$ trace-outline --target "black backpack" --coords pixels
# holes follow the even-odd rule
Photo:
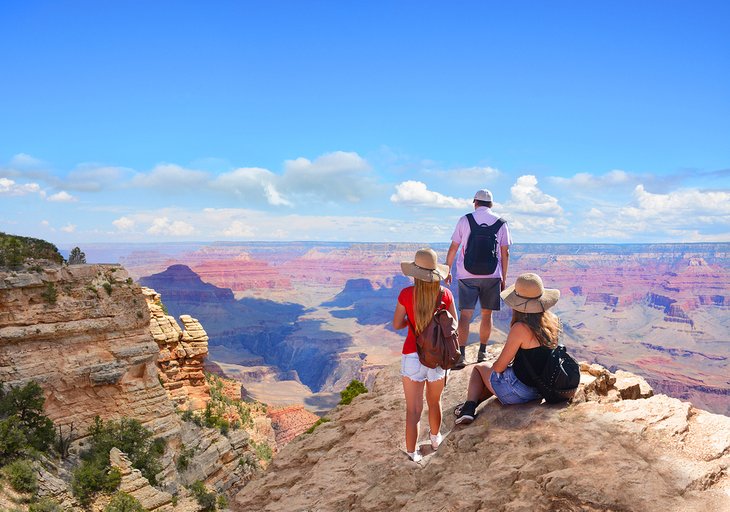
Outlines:
[[[559,345],[552,349],[545,366],[540,374],[536,373],[526,358],[524,357],[525,365],[539,392],[548,403],[559,403],[566,402],[573,398],[580,382],[580,366],[568,353],[564,345]]]
[[[470,233],[467,243],[464,256],[464,266],[466,270],[472,274],[479,275],[490,275],[494,273],[497,268],[499,255],[499,245],[497,239],[497,233],[505,221],[499,217],[493,225],[481,224],[477,224],[472,214],[466,214],[470,227]]]

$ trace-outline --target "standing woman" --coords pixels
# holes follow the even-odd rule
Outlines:
[[[534,273],[526,273],[519,276],[515,283],[501,293],[502,300],[513,309],[510,330],[503,348],[493,367],[487,363],[477,364],[472,371],[467,391],[466,402],[457,406],[454,412],[457,417],[455,424],[469,424],[477,417],[476,409],[479,404],[493,395],[504,405],[525,403],[542,398],[536,384],[532,378],[529,368],[539,375],[546,365],[552,349],[557,345],[561,327],[558,317],[548,310],[556,304],[560,296],[560,290],[544,288],[542,279]]]
[[[422,458],[417,446],[420,419],[423,407],[424,385],[429,411],[430,438],[433,449],[437,449],[442,439],[440,432],[442,414],[440,398],[444,388],[446,371],[440,367],[432,369],[421,364],[417,353],[416,336],[422,332],[431,320],[436,309],[447,309],[454,318],[458,319],[454,304],[453,296],[449,289],[441,287],[440,282],[448,276],[449,268],[445,265],[437,263],[437,254],[431,248],[418,250],[413,262],[402,262],[401,267],[404,274],[414,278],[414,285],[405,288],[400,292],[392,323],[396,330],[408,327],[408,333],[402,349],[401,373],[406,403],[406,425],[405,432],[407,453],[411,459],[418,463]],[[436,304],[440,294],[441,302]]]

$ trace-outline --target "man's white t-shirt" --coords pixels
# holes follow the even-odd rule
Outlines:
[[[474,275],[467,271],[464,266],[464,256],[471,229],[466,215],[460,218],[452,235],[451,240],[456,243],[460,244],[456,260],[456,275],[457,279],[479,278],[501,278],[501,250],[497,251],[498,259],[498,264],[494,273],[489,275]],[[491,209],[483,206],[477,208],[472,214],[477,224],[484,224],[491,225],[500,217],[492,213]],[[505,223],[501,227],[497,233],[497,240],[500,247],[505,246],[510,246],[512,242],[507,224]]]

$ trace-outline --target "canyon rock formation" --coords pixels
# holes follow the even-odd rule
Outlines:
[[[662,395],[623,400],[620,387],[650,394],[642,382],[623,383],[629,376],[616,376],[597,366],[584,365],[582,402],[569,405],[538,405],[502,406],[493,398],[481,406],[474,424],[455,427],[452,409],[463,400],[470,368],[452,373],[442,399],[444,442],[434,454],[430,450],[426,409],[421,424],[421,449],[426,455],[422,463],[413,463],[404,452],[404,402],[397,364],[381,371],[371,392],[356,398],[350,406],[340,406],[328,416],[332,420],[317,427],[314,433],[299,437],[284,448],[263,477],[252,483],[237,495],[234,510],[403,511],[460,511],[464,510],[545,511],[638,511],[646,512],[730,510],[730,418],[696,409],[689,403]],[[490,347],[490,358],[496,358],[496,347]]]

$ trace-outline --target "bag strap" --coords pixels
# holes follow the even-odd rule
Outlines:
[[[466,215],[466,216],[469,223],[471,233],[472,232],[473,232],[480,227],[476,222],[476,221],[473,216],[474,215],[470,213]]]
[[[503,219],[499,218],[491,225],[481,224],[477,224],[476,220],[474,219],[473,214],[470,213],[466,215],[469,222],[471,233],[478,229],[487,230],[491,233],[495,233],[507,222]]]
[[[443,287],[440,287],[439,294],[436,301],[436,306],[434,310],[434,314],[439,310],[442,302],[443,294]],[[413,331],[415,337],[419,336],[418,335],[415,326],[411,321],[410,317],[406,316],[409,324]],[[414,289],[414,295],[413,306],[415,311],[415,286]]]

